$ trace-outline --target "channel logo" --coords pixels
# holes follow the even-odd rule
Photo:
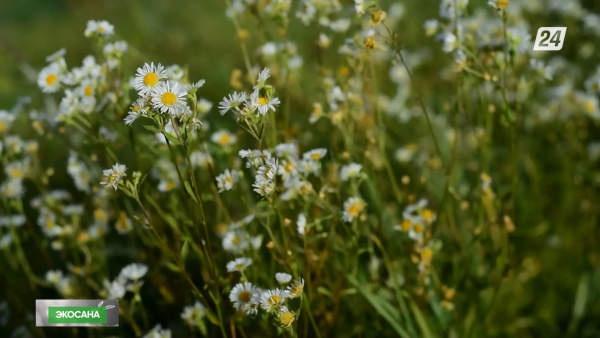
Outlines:
[[[119,326],[118,300],[72,300],[36,300],[36,326],[41,327],[48,326],[85,327],[100,326],[98,327],[113,326]]]

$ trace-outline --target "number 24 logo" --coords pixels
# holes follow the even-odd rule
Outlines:
[[[542,27],[538,30],[533,50],[537,50],[556,51],[561,50],[564,42],[567,27]]]

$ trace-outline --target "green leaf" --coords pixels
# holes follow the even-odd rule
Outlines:
[[[188,255],[189,251],[189,241],[185,240],[182,246],[181,251],[181,255],[182,261],[186,261],[185,260]]]
[[[396,311],[395,307],[384,299],[370,292],[361,286],[357,280],[353,276],[347,275],[348,281],[357,289],[361,292],[361,293],[373,307],[392,327],[402,338],[411,338],[409,334],[401,327],[400,323],[400,315],[398,311]]]
[[[181,272],[178,266],[177,265],[172,263],[173,262],[166,261],[165,264],[165,266],[169,269],[174,272],[179,273]]]
[[[411,308],[418,325],[423,333],[424,338],[432,338],[434,337],[431,332],[424,317],[422,313],[418,307],[414,302],[411,302]]]
[[[142,127],[152,132],[156,133],[160,133],[160,130],[159,129],[152,125],[142,125]]]
[[[195,202],[197,204],[199,204],[199,202],[195,196],[195,195],[192,190],[192,189],[187,181],[186,182],[185,180],[184,185],[186,191],[189,195]]]
[[[161,133],[164,135],[171,144],[180,145],[181,145],[181,142],[173,135],[169,133],[165,132]]]

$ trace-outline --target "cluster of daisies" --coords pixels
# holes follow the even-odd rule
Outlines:
[[[273,316],[283,328],[290,329],[293,323],[296,319],[296,313],[288,308],[288,302],[292,299],[302,297],[304,286],[304,280],[301,278],[294,281],[290,284],[292,280],[292,275],[285,273],[276,273],[275,278],[281,286],[289,284],[286,288],[263,289],[254,285],[247,281],[240,282],[233,287],[228,297],[236,310],[249,315],[255,315],[261,310]],[[234,264],[242,266],[244,264],[233,261]],[[243,268],[237,270],[243,274]]]
[[[227,97],[224,98],[222,102],[219,103],[219,109],[222,116],[231,110],[234,113],[241,119],[249,119],[254,120],[253,117],[260,116],[264,116],[270,111],[275,111],[276,107],[280,104],[280,100],[274,96],[275,89],[266,83],[270,76],[270,70],[266,68],[259,73],[255,86],[254,84],[252,93],[248,94],[244,92],[234,92]]]

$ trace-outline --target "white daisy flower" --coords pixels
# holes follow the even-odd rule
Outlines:
[[[239,92],[233,92],[235,93],[229,94],[229,97],[225,97],[219,104],[219,110],[221,115],[227,114],[226,113],[230,110],[236,108],[246,101],[247,98],[246,93],[242,92],[238,93]]]
[[[166,78],[166,73],[165,69],[163,65],[159,63],[155,66],[154,63],[149,64],[145,63],[142,67],[138,68],[134,81],[134,88],[138,91],[140,96],[147,96],[152,90],[155,87],[160,83],[160,81]]]
[[[205,316],[205,308],[203,304],[198,301],[192,306],[186,306],[181,316],[181,317],[188,325],[193,326],[197,325],[197,322]]]
[[[361,213],[364,209],[366,207],[366,203],[359,197],[352,197],[347,200],[344,203],[343,220],[349,223],[351,223],[355,218],[359,217]]]
[[[411,227],[409,231],[409,237],[414,240],[417,241],[421,239],[422,238],[425,227],[424,226],[421,222],[414,222],[416,223],[411,223]]]
[[[178,81],[182,80],[184,76],[184,70],[178,65],[171,65],[166,69],[166,73],[167,77],[169,80]]]
[[[286,273],[276,273],[275,276],[276,280],[281,284],[286,284],[290,282],[292,278],[292,277],[290,274]]]
[[[116,191],[118,189],[118,185],[123,177],[126,177],[126,166],[117,163],[110,169],[105,169],[103,172],[104,179],[100,184],[108,188],[112,188]]]
[[[254,87],[256,89],[262,89],[265,85],[267,79],[269,79],[270,75],[270,70],[267,68],[265,68],[259,73],[258,78],[256,84]]]
[[[168,329],[163,329],[160,324],[158,324],[149,332],[144,336],[141,338],[171,338],[171,331]]]
[[[276,108],[280,103],[279,99],[275,97],[261,97],[257,88],[251,95],[250,99],[252,108],[258,110],[259,114],[263,116],[267,114],[270,110],[271,111],[275,112]]]
[[[224,235],[222,242],[223,249],[227,251],[234,252],[241,252],[248,249],[249,245],[247,239],[249,235],[242,231],[229,231]]]
[[[11,233],[6,233],[6,234],[0,237],[0,249],[4,249],[8,248],[13,241],[13,238]]]
[[[218,189],[219,187],[219,192],[221,192],[232,189],[234,184],[238,181],[239,177],[239,176],[236,170],[232,170],[226,169],[223,173],[216,177],[217,183]]]
[[[226,267],[228,272],[236,272],[236,271],[240,272],[242,271],[252,263],[252,259],[251,258],[241,257],[227,263]]]
[[[209,152],[195,151],[190,154],[190,160],[193,168],[202,167],[204,167],[208,165],[213,163],[213,160]]]
[[[121,271],[119,275],[119,277],[133,281],[136,281],[140,279],[145,276],[148,271],[148,266],[147,266],[143,264],[133,263],[124,267]]]
[[[303,154],[303,158],[306,160],[310,160],[317,161],[321,159],[326,156],[327,152],[327,149],[323,148],[317,148]]]
[[[288,286],[287,289],[288,298],[297,298],[301,296],[303,292],[304,285],[304,281],[303,278],[298,278],[300,279],[295,280],[292,285]]]
[[[205,84],[206,80],[202,79],[197,82],[189,84],[184,86],[185,90],[189,93],[189,92],[193,92],[194,93]]]
[[[53,285],[58,285],[63,278],[63,274],[62,271],[58,270],[51,270],[46,272],[45,279],[46,281]]]
[[[253,190],[262,196],[267,196],[271,194],[275,188],[275,184],[272,180],[259,179],[253,183]]]
[[[359,176],[362,168],[362,165],[356,163],[352,163],[350,164],[345,166],[341,168],[340,174],[340,178],[344,181],[348,181],[349,179],[354,178]]]
[[[260,305],[266,312],[271,312],[280,308],[285,302],[285,301],[289,296],[289,291],[283,290],[276,288],[276,289],[264,291],[260,298]]]
[[[120,212],[116,222],[115,223],[115,227],[120,234],[126,234],[132,230],[133,226],[132,222],[129,218],[125,212]]]
[[[252,300],[254,293],[255,295],[256,289],[251,282],[245,282],[243,283],[239,283],[233,287],[229,295],[229,298],[233,305],[237,310],[241,310],[250,304]]]
[[[297,176],[298,172],[297,168],[297,164],[295,160],[291,159],[289,160],[283,160],[279,166],[277,170],[277,174],[281,176],[283,178],[284,182],[287,181],[293,177]]]
[[[225,130],[221,130],[216,132],[211,135],[211,141],[222,146],[230,146],[236,143],[237,141],[237,137],[233,134]]]
[[[213,103],[212,102],[207,100],[204,98],[200,98],[197,103],[197,111],[201,114],[205,114],[209,112],[212,108],[213,107]]]
[[[179,183],[179,179],[161,179],[158,186],[158,190],[161,192],[166,192],[171,191],[177,187],[178,187]]]
[[[297,146],[293,143],[286,143],[282,144],[278,144],[275,148],[275,152],[277,157],[297,158],[298,154],[298,150]]]
[[[261,165],[258,169],[256,175],[256,179],[257,181],[262,179],[265,180],[272,180],[274,179],[278,169],[279,165],[278,159],[272,158],[270,159],[269,159],[265,165]]]
[[[301,161],[300,162],[298,170],[299,171],[307,175],[311,174],[318,175],[319,171],[319,163],[313,160],[307,159],[305,159]]]
[[[0,193],[4,195],[4,196],[8,198],[17,199],[21,198],[24,194],[25,190],[21,180],[14,179],[12,180],[8,180],[1,185],[0,188]]]
[[[37,83],[41,90],[45,93],[52,93],[57,92],[60,88],[60,84],[62,76],[60,68],[57,63],[53,63],[42,69],[38,75]]]
[[[87,26],[84,32],[85,37],[89,37],[93,34],[96,34],[100,36],[108,37],[114,34],[114,26],[107,21],[104,20],[96,21],[91,20],[87,22]]]
[[[107,293],[107,298],[110,299],[119,299],[123,298],[126,292],[125,286],[118,280],[111,282],[105,279],[103,282],[104,287]]]
[[[425,32],[427,36],[432,36],[436,34],[439,28],[439,21],[435,19],[430,19],[426,21],[425,20],[424,26]]]
[[[306,235],[305,234],[306,226],[307,222],[306,217],[304,213],[300,213],[298,216],[297,223],[297,227],[298,233],[302,236]]]
[[[56,52],[46,57],[45,61],[50,63],[54,62],[57,62],[62,59],[66,53],[66,49],[64,47]]]
[[[167,81],[165,82],[160,82],[152,88],[151,94],[152,98],[151,101],[153,108],[162,113],[167,113],[173,116],[179,116],[189,110],[186,103],[186,99],[187,93],[180,83],[173,81]]]

